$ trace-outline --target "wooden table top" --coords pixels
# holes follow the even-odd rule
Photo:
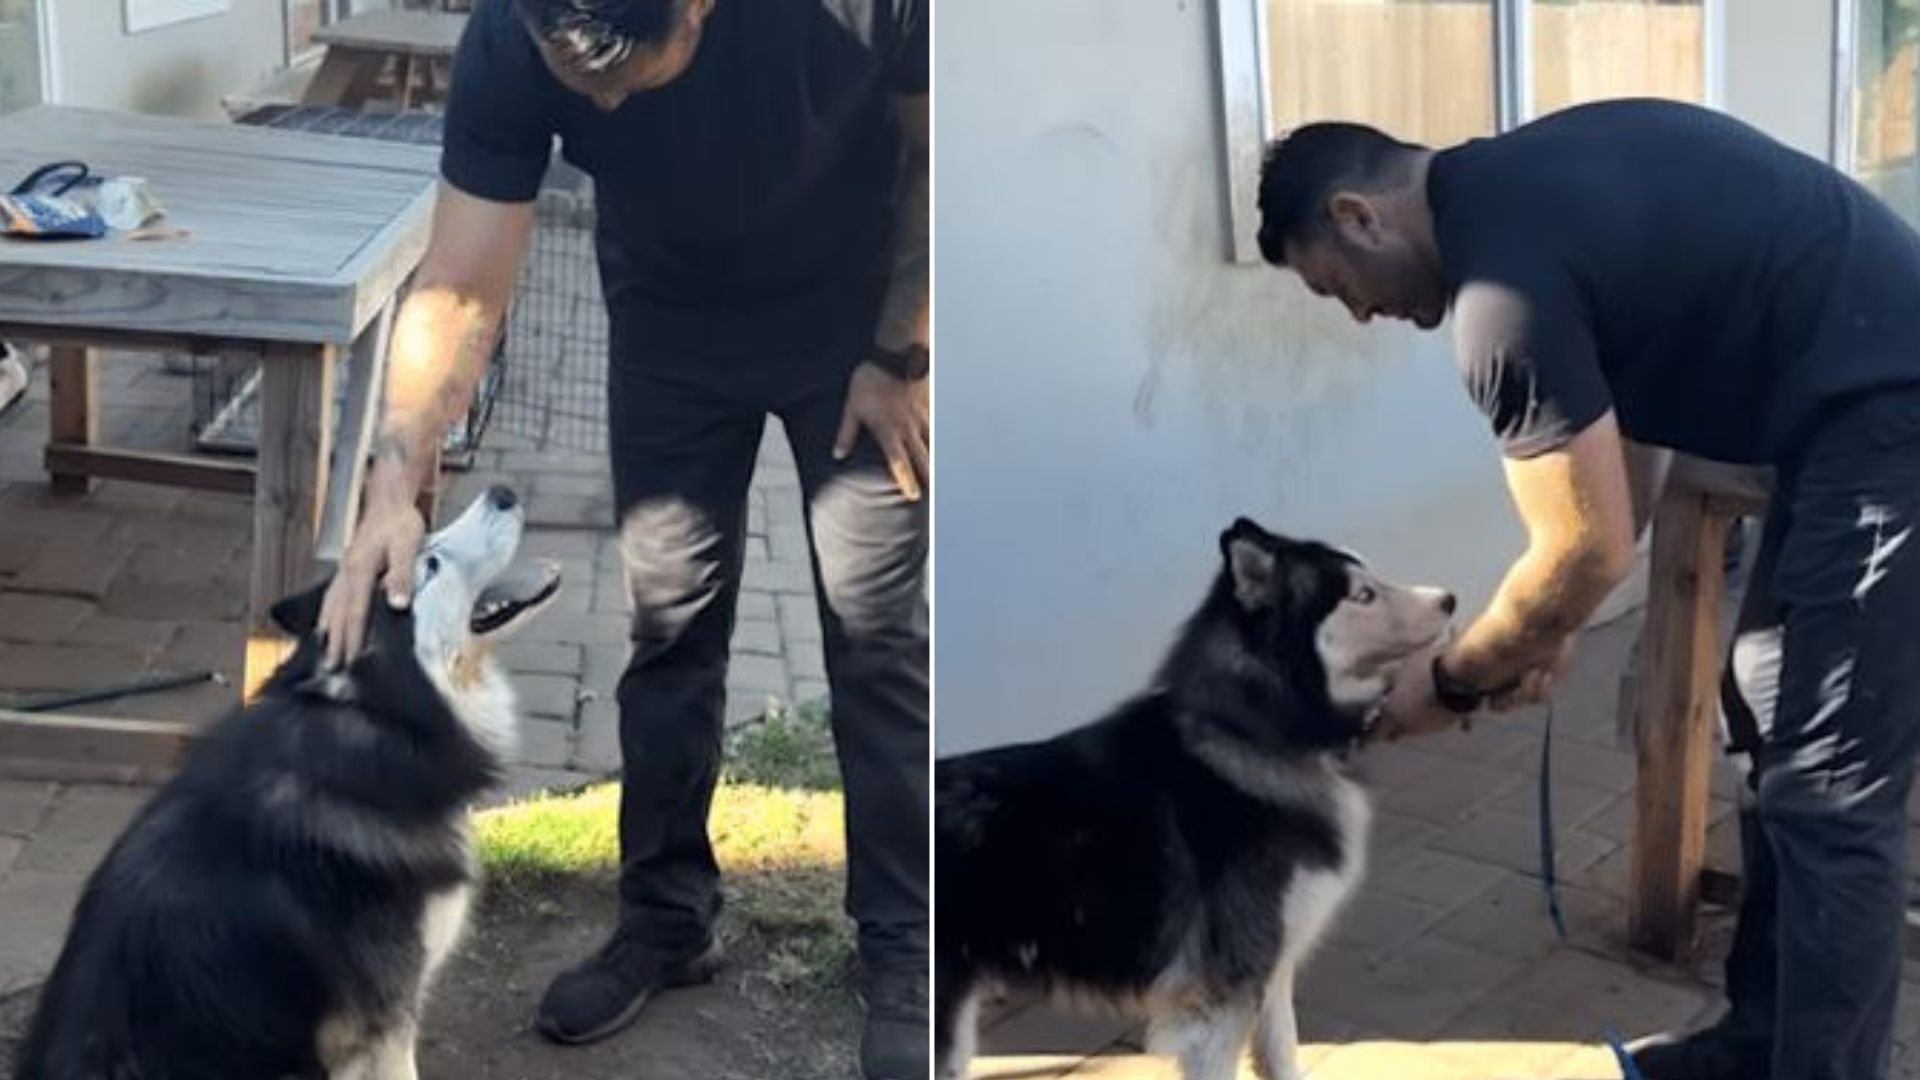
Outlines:
[[[0,237],[0,323],[124,330],[233,339],[347,344],[354,339],[417,264],[425,246],[437,177],[438,149],[380,141],[56,106],[43,106],[0,117],[0,190],[6,190],[40,164],[67,159],[86,161],[96,175],[143,177],[167,213],[155,226],[185,231],[184,236],[139,241],[117,233],[95,240],[50,241]]]
[[[436,11],[383,10],[357,15],[315,30],[312,36],[314,41],[333,47],[357,49],[392,54],[447,58],[452,57],[468,19],[468,14]]]

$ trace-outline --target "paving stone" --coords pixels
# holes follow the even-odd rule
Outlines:
[[[805,527],[793,523],[770,528],[766,535],[770,557],[774,560],[788,560],[805,564],[812,557]]]
[[[594,454],[536,450],[528,451],[510,450],[501,454],[498,471],[539,475],[558,473],[593,476],[603,473],[607,468],[607,460],[604,454]]]
[[[797,679],[802,678],[818,681],[826,678],[822,645],[817,642],[796,642],[786,656],[787,667],[791,676]]]
[[[1313,1003],[1315,1009],[1366,1029],[1392,1031],[1402,1038],[1430,1038],[1482,997],[1520,973],[1520,963],[1473,948],[1425,937],[1384,959],[1372,960],[1347,950],[1327,947],[1309,963],[1299,978],[1297,1000]]]
[[[0,531],[0,578],[13,576],[32,562],[47,542],[45,537],[12,530],[12,521],[8,521],[8,528]]]
[[[0,834],[16,837],[25,837],[40,825],[58,792],[54,785],[47,782],[0,779]]]
[[[616,644],[588,644],[582,647],[583,663],[581,682],[584,688],[608,700],[613,699],[631,654],[631,648],[623,641]]]
[[[136,649],[148,654],[156,654],[176,637],[180,622],[131,619],[118,616],[95,613],[90,615],[63,637],[66,642],[76,644],[116,645]]]
[[[603,537],[591,530],[569,529],[542,529],[529,527],[525,532],[519,555],[524,558],[535,557],[568,560],[595,560],[603,545]]]
[[[616,613],[626,617],[631,612],[631,599],[623,574],[617,571],[602,571],[596,575],[592,583],[590,611]]]
[[[1524,777],[1512,768],[1499,768],[1410,751],[1393,754],[1368,754],[1365,765],[1370,785],[1378,792],[1380,805],[1397,813],[1445,827],[1469,818],[1486,803],[1521,783]]]
[[[1362,888],[1347,904],[1335,920],[1325,939],[1328,944],[1378,958],[1393,953],[1417,938],[1448,913],[1444,908],[1392,895],[1375,888]]]
[[[761,689],[784,696],[789,690],[790,685],[786,664],[778,657],[747,654],[733,656],[730,660],[726,680],[729,687],[737,686],[752,689]]]
[[[513,683],[521,711],[524,715],[560,718],[570,722],[574,714],[579,687],[578,680],[568,676],[530,674],[515,676]]]
[[[597,700],[583,704],[581,708],[573,757],[567,766],[577,771],[593,773],[610,773],[620,770],[622,760],[617,705],[610,700]]]
[[[796,678],[794,682],[793,698],[796,703],[803,704],[826,700],[831,696],[828,682],[812,679]]]
[[[735,654],[747,653],[779,656],[784,651],[778,623],[771,620],[737,618],[731,645]]]
[[[822,641],[822,632],[817,604],[813,595],[782,594],[776,597],[782,634],[784,639],[791,642],[810,641]]]
[[[1583,784],[1608,790],[1620,794],[1632,791],[1637,781],[1637,763],[1632,753],[1555,740],[1553,751],[1553,781],[1556,787],[1562,784]],[[1529,777],[1537,775],[1538,755],[1537,748],[1531,756],[1521,754],[1502,759],[1502,763],[1524,770]]]
[[[41,983],[50,972],[61,948],[76,903],[87,879],[84,874],[41,871],[16,865],[0,882],[0,912],[5,912],[4,929],[0,929],[0,994],[10,993]]]
[[[80,623],[94,612],[95,605],[88,600],[71,597],[6,591],[0,593],[0,641],[27,642],[52,642],[67,638]]]
[[[980,1033],[980,1055],[987,1056],[1045,1053],[1050,1054],[1092,1054],[1120,1042],[1139,1024],[1130,1019],[1057,1009],[1048,1003],[1036,1001],[1011,1013]]]
[[[1642,1034],[1686,1025],[1712,1003],[1702,988],[1642,974],[1625,963],[1566,949],[1549,956],[1485,998],[1445,1027],[1443,1037],[1483,1042],[1596,1041],[1607,1031]]]
[[[1423,849],[1398,858],[1374,861],[1370,869],[1365,888],[1387,895],[1403,897],[1446,911],[1452,911],[1507,878],[1511,872],[1501,867],[1437,850]]]
[[[0,878],[4,878],[5,874],[9,871],[25,847],[25,841],[17,837],[7,836],[0,836]]]
[[[242,618],[245,611],[247,591],[244,587],[218,586],[203,582],[154,583],[124,575],[112,582],[100,602],[99,609],[102,613],[124,618],[157,621],[205,621]]]
[[[498,657],[508,671],[517,674],[544,674],[577,676],[581,669],[582,647],[572,644],[542,643],[518,641],[509,641],[498,650]]]
[[[1432,846],[1437,849],[1525,874],[1539,875],[1539,822],[1535,817],[1484,810],[1464,822],[1447,828],[1433,841]],[[1618,845],[1569,829],[1562,828],[1555,831],[1555,869],[1563,878],[1577,875],[1610,853]]]
[[[157,666],[164,670],[182,672],[213,670],[237,679],[244,665],[245,632],[239,622],[186,621],[179,624],[180,629],[159,655]]]
[[[538,475],[535,484],[536,495],[549,495],[611,499],[611,477],[603,475],[587,475],[552,473]]]
[[[9,690],[40,691],[90,689],[121,683],[142,673],[146,663],[145,653],[122,646],[35,643],[10,645],[0,650],[0,686]]]
[[[63,789],[39,828],[34,831],[18,864],[23,868],[48,872],[89,874],[152,793],[147,789],[96,785],[74,785]]]
[[[1459,945],[1515,961],[1533,961],[1561,948],[1547,910],[1544,893],[1538,879],[1513,876],[1492,887],[1434,926],[1428,938]],[[1624,904],[1617,899],[1563,882],[1559,894],[1571,945],[1603,952],[1624,950],[1626,919]]]
[[[13,576],[9,584],[11,589],[99,599],[106,592],[109,584],[130,556],[130,552],[120,545],[70,540],[62,537],[60,542],[46,545],[32,562]]]
[[[1553,820],[1558,828],[1584,828],[1584,823],[1611,806],[1620,796],[1616,791],[1562,779],[1556,776],[1551,786]],[[1486,805],[1489,810],[1521,816],[1533,816],[1538,814],[1538,780],[1534,777],[1521,784],[1510,787]]]
[[[518,731],[518,744],[512,757],[515,765],[530,765],[543,768],[566,768],[573,757],[573,729],[570,721],[531,717],[522,718]]]
[[[753,619],[770,620],[776,618],[775,594],[769,591],[743,588],[739,595],[736,608],[736,617],[740,619]],[[1915,790],[1920,790],[1918,785]]]
[[[1379,866],[1425,848],[1438,833],[1438,828],[1428,823],[1376,807],[1369,837],[1370,845],[1370,865]]]
[[[749,560],[745,565],[743,583],[745,587],[811,597],[815,591],[811,566],[805,561],[776,559],[763,562]]]

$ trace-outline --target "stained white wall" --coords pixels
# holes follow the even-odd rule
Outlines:
[[[281,0],[233,0],[227,12],[130,35],[125,33],[122,0],[51,0],[55,100],[65,104],[211,119],[224,118],[219,99],[254,85],[281,66],[283,50]]]
[[[1497,455],[1456,380],[1444,335],[1354,325],[1336,305],[1310,297],[1287,273],[1226,264],[1214,6],[1204,0],[975,0],[937,7],[936,177],[937,461],[936,651],[937,747],[940,754],[1051,733],[1089,718],[1145,684],[1166,643],[1216,568],[1216,535],[1236,514],[1362,549],[1385,574],[1452,586],[1472,610],[1485,600],[1522,541],[1500,482]],[[1728,102],[1789,139],[1824,145],[1825,44],[1802,16],[1809,0],[1729,0]]]

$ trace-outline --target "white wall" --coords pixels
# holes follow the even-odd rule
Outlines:
[[[936,671],[938,753],[1039,736],[1085,721],[1145,684],[1164,646],[1216,567],[1216,535],[1235,514],[1360,548],[1386,574],[1452,586],[1474,610],[1521,545],[1489,438],[1456,382],[1444,335],[1353,325],[1336,305],[1311,298],[1287,273],[1226,265],[1213,5],[1202,0],[1113,3],[1109,0],[977,0],[937,8],[936,179],[937,458]],[[1828,68],[1827,4],[1803,0],[1728,0],[1727,98],[1730,110],[1824,157]]]
[[[1457,383],[1443,336],[1352,324],[1337,305],[1312,299],[1289,274],[1226,264],[1212,5],[1200,0],[1115,4],[1108,0],[975,0],[938,9],[937,176],[937,726],[940,753],[1049,733],[1087,718],[1144,685],[1164,646],[1216,567],[1216,535],[1236,514],[1361,548],[1385,573],[1448,584],[1476,603],[1487,595],[1520,541],[1499,483],[1496,455]]]
[[[223,118],[219,99],[255,84],[281,66],[283,50],[281,0],[232,0],[228,12],[135,34],[125,34],[122,0],[51,0],[56,101],[66,104],[212,119]]]

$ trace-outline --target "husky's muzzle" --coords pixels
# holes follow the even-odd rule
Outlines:
[[[458,518],[428,538],[415,562],[415,619],[435,608],[464,612],[468,631],[475,636],[492,635],[526,618],[557,594],[561,580],[560,564],[550,559],[527,565],[513,564],[524,529],[524,505],[512,489],[498,484],[474,500]]]

